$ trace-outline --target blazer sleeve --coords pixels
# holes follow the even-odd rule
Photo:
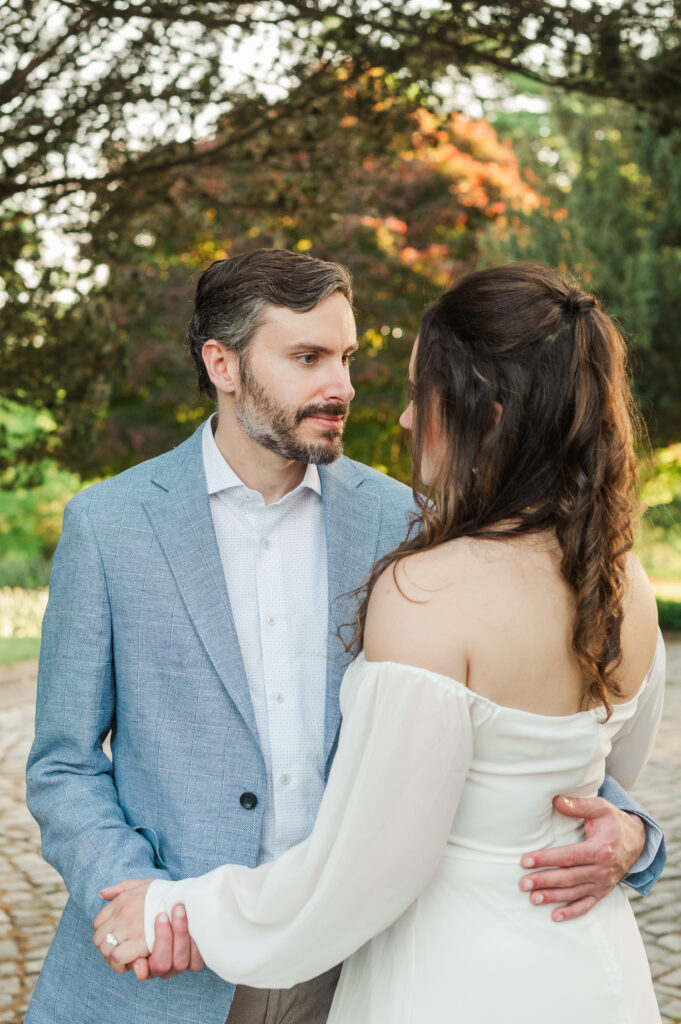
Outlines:
[[[346,674],[342,694],[343,719],[337,753],[311,836],[276,860],[253,869],[228,864],[200,877],[174,882],[154,881],[148,889],[145,907],[145,930],[148,946],[153,949],[155,916],[182,901],[187,911],[189,928],[208,966],[227,981],[265,987],[287,987],[311,978],[334,966],[397,919],[436,874],[472,756],[472,727],[464,688],[453,681],[412,667],[359,660]]]
[[[643,822],[646,830],[646,844],[640,858],[623,881],[642,895],[649,892],[665,866],[666,852],[663,831],[642,806],[629,795],[624,788],[634,785],[650,754],[659,726],[663,708],[666,668],[663,635],[658,631],[658,639],[654,659],[642,687],[635,714],[613,739],[612,748],[606,762],[607,775],[599,793],[620,809],[637,814]]]
[[[118,802],[112,765],[101,746],[115,722],[115,684],[112,657],[112,624],[104,569],[95,536],[82,501],[77,498],[66,507],[63,531],[53,563],[48,604],[43,624],[38,681],[35,736],[27,764],[27,803],[41,830],[43,856],[62,876],[71,895],[84,913],[92,919],[104,904],[97,891],[126,877],[167,877],[167,873],[155,867],[153,846],[127,823]]]

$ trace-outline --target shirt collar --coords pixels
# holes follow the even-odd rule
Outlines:
[[[203,461],[209,495],[234,488],[247,487],[234,471],[220,451],[214,438],[212,422],[212,416],[204,424],[202,435]],[[319,473],[316,465],[308,462],[302,482],[290,494],[294,493],[304,488],[308,488],[321,496],[321,483]]]

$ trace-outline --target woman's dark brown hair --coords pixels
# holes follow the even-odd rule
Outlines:
[[[633,443],[633,414],[624,343],[617,329],[593,297],[540,264],[518,263],[471,273],[425,309],[421,322],[412,383],[415,418],[413,437],[413,487],[419,513],[406,542],[375,565],[360,602],[355,649],[362,646],[368,599],[379,574],[406,556],[458,537],[507,537],[554,528],[562,551],[561,570],[577,599],[572,643],[585,679],[584,705],[603,705],[611,712],[610,696],[621,694],[614,674],[620,662],[626,553],[632,546],[635,513],[634,492],[636,465]],[[435,420],[439,449],[442,453],[425,497],[418,489],[425,434]]]

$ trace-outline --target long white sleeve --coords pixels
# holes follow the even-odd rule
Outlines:
[[[635,713],[613,738],[611,751],[606,759],[606,771],[618,781],[625,789],[629,789],[635,783],[651,752],[661,719],[664,698],[666,665],[664,644],[662,634],[658,631],[658,639],[654,658],[641,689]]]
[[[227,864],[201,877],[174,882],[156,881],[149,887],[145,907],[145,932],[152,949],[155,916],[182,902],[187,910],[189,928],[207,965],[226,980],[263,987],[285,988],[318,975],[341,961],[399,917],[430,881],[438,867],[472,757],[472,730],[465,688],[449,679],[405,665],[367,662],[361,655],[346,673],[341,694],[343,717],[338,749],[312,834],[277,860],[252,869]]]

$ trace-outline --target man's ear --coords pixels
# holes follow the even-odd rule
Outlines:
[[[203,344],[202,355],[206,371],[211,381],[218,391],[225,393],[234,393],[238,391],[240,385],[239,358],[236,352],[214,339],[210,339]]]

